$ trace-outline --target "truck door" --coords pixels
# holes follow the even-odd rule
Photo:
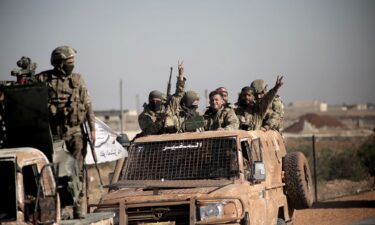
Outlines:
[[[17,193],[16,176],[17,171],[16,168],[16,157],[8,157],[6,158],[0,158],[0,171],[2,171],[1,179],[0,192],[0,197],[1,201],[0,208],[0,224],[7,221],[17,221],[17,198],[16,191]]]
[[[260,149],[259,142],[255,141],[251,141],[251,145],[248,139],[242,139],[241,142],[241,148],[243,156],[245,179],[247,180],[248,188],[247,193],[249,201],[248,206],[248,212],[245,219],[248,224],[255,224],[259,225],[266,224],[267,212],[267,206],[265,197],[265,186],[263,181],[259,181],[255,180],[253,176],[254,172],[254,162],[262,162],[262,155]]]

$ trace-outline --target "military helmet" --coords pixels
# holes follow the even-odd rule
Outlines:
[[[77,52],[74,48],[67,46],[59,46],[52,51],[51,56],[51,64],[54,66],[58,66],[62,64],[63,60],[65,60],[67,59],[75,56]]]
[[[153,99],[157,98],[161,100],[163,100],[165,97],[163,93],[157,90],[154,90],[150,92],[149,95],[149,101],[151,101]]]
[[[266,82],[264,80],[260,79],[257,79],[253,81],[250,85],[250,86],[254,91],[257,95],[258,94],[262,92],[266,92],[267,86]]]
[[[186,91],[183,96],[182,98],[182,102],[185,106],[190,107],[192,106],[194,102],[199,100],[199,95],[194,91]]]

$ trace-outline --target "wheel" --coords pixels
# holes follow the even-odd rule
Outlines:
[[[286,225],[285,221],[283,220],[285,219],[278,218],[277,221],[276,225]]]
[[[285,182],[286,186],[286,194],[288,198],[290,206],[295,209],[302,209],[311,207],[313,202],[313,191],[311,175],[308,163],[306,158],[303,153],[299,152],[293,152],[287,154],[284,159]]]

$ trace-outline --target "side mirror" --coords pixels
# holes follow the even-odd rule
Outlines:
[[[265,168],[265,166],[263,162],[258,161],[254,162],[254,164],[253,177],[254,181],[259,182],[264,181],[266,177]]]

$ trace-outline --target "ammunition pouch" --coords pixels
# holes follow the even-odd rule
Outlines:
[[[73,126],[78,126],[84,122],[85,120],[87,111],[85,107],[82,103],[78,102],[76,103],[74,103],[74,105],[69,111],[68,121],[68,125]]]
[[[68,119],[68,124],[71,126],[78,126],[82,124],[85,121],[87,110],[80,97],[80,88],[79,90],[80,84],[80,76],[77,74],[72,74],[72,78],[71,79],[73,90],[72,94],[70,98],[70,107]]]

